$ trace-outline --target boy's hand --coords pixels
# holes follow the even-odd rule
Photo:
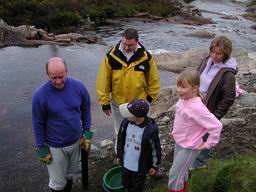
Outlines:
[[[50,164],[52,160],[52,156],[50,151],[49,148],[50,147],[43,147],[38,149],[36,150],[38,151],[36,151],[38,159],[42,162],[48,164]]]
[[[156,169],[155,168],[151,168],[148,174],[151,175],[149,176],[155,175],[156,171]]]
[[[116,158],[116,163],[117,165],[121,165],[121,160],[118,158]]]

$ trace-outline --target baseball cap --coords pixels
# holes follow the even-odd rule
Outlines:
[[[147,116],[147,115],[149,111],[149,106],[147,102],[145,100],[141,99],[135,99],[127,103],[121,104],[119,107],[120,112],[122,116],[127,118],[134,117],[143,117]]]

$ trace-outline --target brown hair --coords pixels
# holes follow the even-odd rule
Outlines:
[[[197,86],[198,88],[198,94],[196,95],[201,96],[199,92],[200,80],[200,78],[198,72],[196,70],[189,68],[188,68],[186,69],[177,76],[176,81],[176,85],[182,87],[187,87],[185,86],[189,85],[194,88],[195,87]]]
[[[232,51],[232,43],[227,37],[223,36],[219,36],[214,39],[213,40],[211,43],[209,51],[211,52],[214,47],[219,47],[221,51],[224,55],[223,63],[224,61],[224,63],[230,58]]]
[[[124,37],[129,40],[131,39],[135,39],[135,41],[138,41],[139,37],[138,31],[136,29],[132,28],[129,28],[127,29],[123,32],[122,37]]]

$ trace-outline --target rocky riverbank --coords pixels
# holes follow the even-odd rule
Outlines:
[[[254,0],[252,0],[248,5],[248,9],[247,7],[246,12],[247,13],[243,14],[243,17],[249,20],[251,20],[255,22],[256,22],[256,1]],[[256,30],[256,25],[253,25],[250,27]]]
[[[255,117],[256,113],[256,74],[254,62],[256,61],[253,54],[247,54],[237,50],[234,54],[237,60],[241,69],[237,76],[237,80],[243,90],[243,94],[236,98],[234,105],[231,108],[226,116],[221,120],[224,126],[222,133],[220,142],[213,150],[212,156],[211,158],[220,160],[230,158],[235,155],[247,154],[256,152],[256,126],[255,128],[256,121]],[[150,182],[147,182],[147,188],[149,189],[156,183],[162,182],[167,184],[167,175],[172,162],[173,148],[174,141],[170,139],[169,132],[172,128],[174,117],[174,107],[177,100],[174,87],[166,87],[161,90],[158,101],[151,107],[151,116],[155,118],[159,127],[162,150],[162,158],[161,171],[165,176],[160,180],[150,179]],[[93,146],[90,157],[90,161],[89,165],[90,169],[90,191],[101,191],[102,185],[102,177],[106,170],[112,167],[112,162],[114,158],[114,143],[110,140],[104,140],[100,148]],[[179,57],[172,57],[178,60],[168,58],[168,61],[172,61],[167,65],[170,71],[181,71],[193,63],[193,59],[190,63],[179,62],[186,59]],[[189,50],[185,55],[190,56],[189,58],[195,58],[195,56],[202,52],[201,48],[200,50]],[[73,191],[81,191],[81,179],[79,176]],[[178,63],[184,67],[175,64]],[[160,61],[158,65],[162,65]],[[162,57],[164,55],[158,55]]]
[[[4,20],[0,19],[0,47],[13,46],[37,46],[45,44],[71,45],[72,44],[77,43],[75,44],[82,43],[94,43],[105,44],[103,40],[100,36],[96,35],[96,31],[80,30],[80,33],[57,34],[48,33],[48,32],[42,29],[38,29],[34,27],[36,26],[23,25],[16,27],[8,25]]]
[[[27,25],[23,25],[15,27],[10,25],[0,18],[0,47],[13,46],[37,46],[45,44],[72,45],[71,44],[87,43],[88,44],[92,43],[105,44],[104,40],[100,36],[96,34],[95,27],[95,23],[90,21],[89,16],[86,21],[83,22],[83,25],[75,27],[74,28],[72,33],[58,34],[54,34],[42,29],[39,29],[34,26]],[[164,17],[155,15],[152,15],[148,13],[135,13],[132,17],[124,18],[106,19],[105,22],[106,25],[119,25],[123,22],[125,22],[133,20],[145,22],[164,22],[174,24],[201,25],[213,23],[211,19],[202,17],[199,9],[186,3],[176,1],[178,2],[173,2],[178,12],[173,16],[168,16]]]
[[[7,24],[4,20],[0,18],[0,47],[13,46],[38,46],[44,44],[51,44],[66,45],[90,43],[106,44],[100,36],[96,34],[95,27],[96,29],[95,22],[91,22],[89,15],[88,15],[79,26],[72,27],[72,33],[54,34],[49,32],[45,30],[36,28],[35,26],[23,25],[16,27]],[[205,18],[202,16],[202,12],[210,12],[205,10],[201,10],[195,6],[190,4],[191,1],[170,1],[171,5],[175,7],[175,15],[170,14],[166,16],[153,15],[149,13],[142,12],[136,13],[131,16],[124,18],[123,17],[111,19],[109,18],[105,18],[105,24],[110,25],[119,25],[124,22],[131,21],[140,21],[146,23],[159,22],[173,24],[197,25],[214,24],[211,18]],[[255,1],[253,1],[249,4],[247,1],[233,1],[239,3],[248,4],[248,7],[243,15],[243,17],[250,20],[255,21],[256,16],[256,12]],[[190,34],[186,34],[185,36],[188,36],[204,38],[213,38],[216,34],[203,30],[201,31],[197,31]],[[212,13],[224,15],[220,18],[230,20],[238,20],[238,16],[229,15],[222,13],[218,13],[212,12]],[[256,25],[252,25],[251,28],[256,30]]]

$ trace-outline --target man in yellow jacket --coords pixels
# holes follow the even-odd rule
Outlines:
[[[123,118],[119,110],[119,105],[130,101],[134,99],[145,99],[150,103],[155,100],[160,88],[160,80],[156,64],[150,53],[138,42],[139,37],[138,30],[131,28],[125,30],[122,36],[122,40],[107,53],[100,65],[96,83],[96,92],[99,104],[101,105],[104,113],[109,116],[113,114],[115,132],[116,136]]]

